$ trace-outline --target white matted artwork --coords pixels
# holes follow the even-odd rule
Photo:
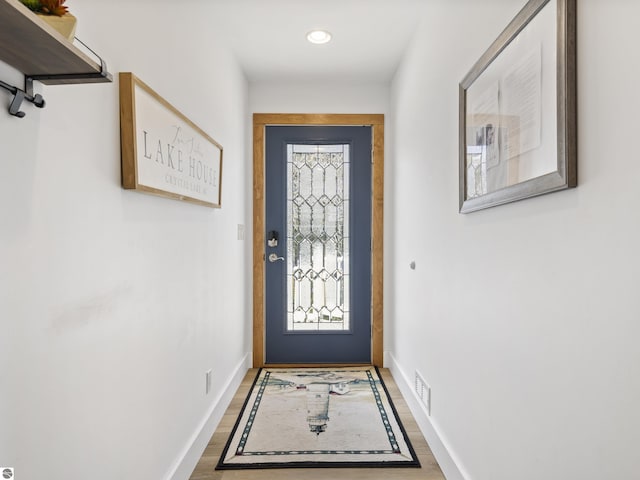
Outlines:
[[[223,147],[143,82],[130,72],[120,72],[120,84],[122,184],[125,189],[132,189],[215,208],[221,207],[221,183]]]
[[[575,186],[577,182],[576,87],[575,50],[576,28],[576,0],[530,0],[468,73],[460,84],[460,212],[465,213]]]

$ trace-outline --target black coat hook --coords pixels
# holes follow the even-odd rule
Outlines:
[[[43,108],[47,104],[41,94],[33,94],[33,79],[26,77],[25,80],[25,91],[4,82],[0,80],[0,86],[14,95],[14,97],[9,106],[8,110],[10,114],[19,118],[23,118],[26,114],[22,111],[20,109],[24,100],[34,104],[37,108]]]

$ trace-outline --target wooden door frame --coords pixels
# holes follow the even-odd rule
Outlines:
[[[253,118],[253,300],[253,366],[256,368],[265,366],[265,224],[265,127],[269,125],[320,125],[343,126],[371,126],[373,143],[372,188],[372,278],[371,284],[372,294],[372,328],[371,365],[383,367],[383,217],[384,195],[384,114],[274,114],[254,113]]]

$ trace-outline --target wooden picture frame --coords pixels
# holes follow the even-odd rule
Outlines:
[[[576,0],[530,0],[470,70],[459,86],[459,212],[466,213],[577,186],[576,27]]]
[[[122,187],[214,208],[221,208],[221,191],[223,147],[132,73],[122,71],[119,75],[120,85],[120,107]]]

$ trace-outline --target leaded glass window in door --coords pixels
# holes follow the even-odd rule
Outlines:
[[[337,331],[350,329],[349,310],[349,145],[303,145],[289,144],[287,151],[287,331]]]

